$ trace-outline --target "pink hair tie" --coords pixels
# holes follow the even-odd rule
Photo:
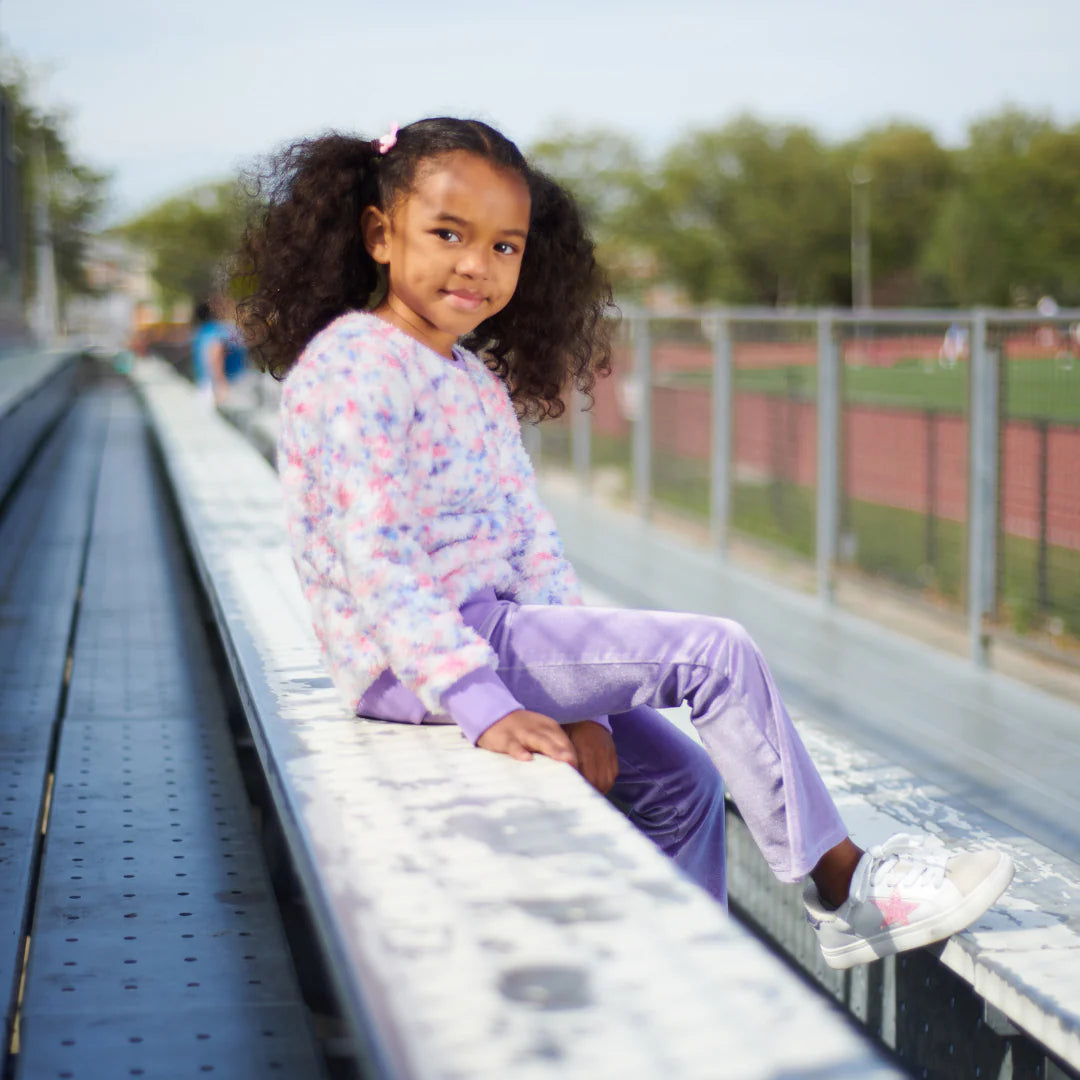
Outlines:
[[[384,155],[392,148],[396,145],[399,127],[395,122],[390,128],[388,132],[377,140],[377,150],[380,155]]]

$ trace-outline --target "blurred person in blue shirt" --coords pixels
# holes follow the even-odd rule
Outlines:
[[[236,332],[215,316],[214,308],[209,301],[203,301],[196,305],[194,316],[194,330],[191,341],[193,377],[200,396],[209,404],[223,405],[228,399],[231,391],[248,371],[246,352]]]

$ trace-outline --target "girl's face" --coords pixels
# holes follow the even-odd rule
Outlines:
[[[374,259],[388,268],[388,293],[375,312],[440,354],[450,357],[452,343],[504,308],[510,300],[518,282],[529,225],[530,197],[525,179],[513,171],[499,169],[481,157],[465,152],[454,152],[441,156],[420,169],[412,190],[385,213],[372,206],[365,209],[362,220],[366,248]]]

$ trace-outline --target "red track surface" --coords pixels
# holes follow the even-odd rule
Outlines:
[[[961,523],[967,520],[968,484],[968,418],[945,414],[932,419],[918,411],[848,405],[843,410],[843,485],[848,498],[925,513],[933,506],[934,515]],[[781,479],[812,488],[816,482],[816,408],[812,403],[759,393],[736,394],[733,448],[736,477],[747,480]],[[1006,533],[1030,539],[1039,538],[1040,431],[1031,423],[1010,420],[1003,429],[1001,490],[1003,527]],[[1080,429],[1050,424],[1046,436],[1047,463],[1046,526],[1049,544],[1080,550]],[[707,460],[711,444],[711,405],[707,389],[660,385],[653,392],[653,439],[656,450],[696,460]],[[624,438],[631,432],[624,402],[626,357],[617,357],[616,375],[597,384],[593,423],[597,433]],[[707,349],[660,343],[652,354],[656,374],[709,369]],[[736,357],[738,364],[760,365],[767,349],[770,364],[814,362],[817,350],[812,343],[782,343],[783,361],[777,359],[777,343],[748,343]],[[873,342],[879,364],[912,355],[912,338]]]

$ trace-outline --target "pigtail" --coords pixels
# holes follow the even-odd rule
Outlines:
[[[360,215],[367,205],[380,205],[378,178],[378,146],[367,140],[335,133],[294,143],[271,158],[263,169],[248,178],[254,203],[259,209],[243,235],[233,278],[248,293],[238,304],[237,320],[258,366],[282,379],[310,339],[343,312],[367,306],[380,281],[378,269],[364,247]]]
[[[517,290],[507,307],[476,329],[469,344],[484,351],[490,367],[506,382],[520,415],[530,418],[559,417],[566,409],[561,393],[573,386],[590,397],[598,375],[610,373],[613,298],[609,282],[594,256],[594,245],[585,228],[578,207],[568,192],[544,173],[530,168],[527,175],[532,201],[530,229]]]

